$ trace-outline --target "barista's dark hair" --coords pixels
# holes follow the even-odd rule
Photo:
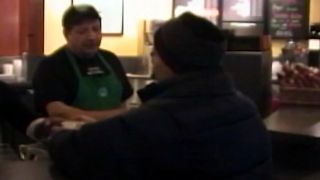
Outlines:
[[[84,5],[74,5],[69,7],[65,12],[62,19],[62,24],[64,29],[69,30],[73,28],[73,26],[83,23],[84,21],[91,20],[99,20],[101,25],[101,18],[97,10],[92,6],[83,4]]]

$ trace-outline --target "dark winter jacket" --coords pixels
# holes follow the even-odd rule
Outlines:
[[[226,179],[231,180],[270,180],[271,162],[270,145],[266,130],[252,102],[235,90],[229,78],[222,73],[191,73],[167,81],[151,85],[139,92],[145,102],[142,106],[123,115],[107,120],[84,126],[78,131],[67,131],[56,134],[51,140],[49,146],[51,157],[57,168],[61,170],[65,175],[78,179],[131,179],[138,180],[143,179],[147,180],[190,179],[199,180],[216,179],[221,180]]]

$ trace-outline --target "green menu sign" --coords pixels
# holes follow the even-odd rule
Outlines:
[[[271,35],[275,38],[285,38],[302,39],[308,37],[309,21],[309,4],[310,4],[309,0],[270,0],[270,31]]]

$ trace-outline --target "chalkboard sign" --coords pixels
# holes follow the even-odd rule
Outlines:
[[[309,17],[309,0],[270,0],[270,31],[271,35],[275,38],[287,38],[300,39],[308,37]]]

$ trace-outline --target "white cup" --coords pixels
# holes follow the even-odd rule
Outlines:
[[[13,63],[14,73],[18,80],[22,75],[22,60],[20,59],[16,59],[12,61],[14,62]]]
[[[6,75],[13,75],[13,72],[14,68],[13,64],[3,64],[3,73]]]

